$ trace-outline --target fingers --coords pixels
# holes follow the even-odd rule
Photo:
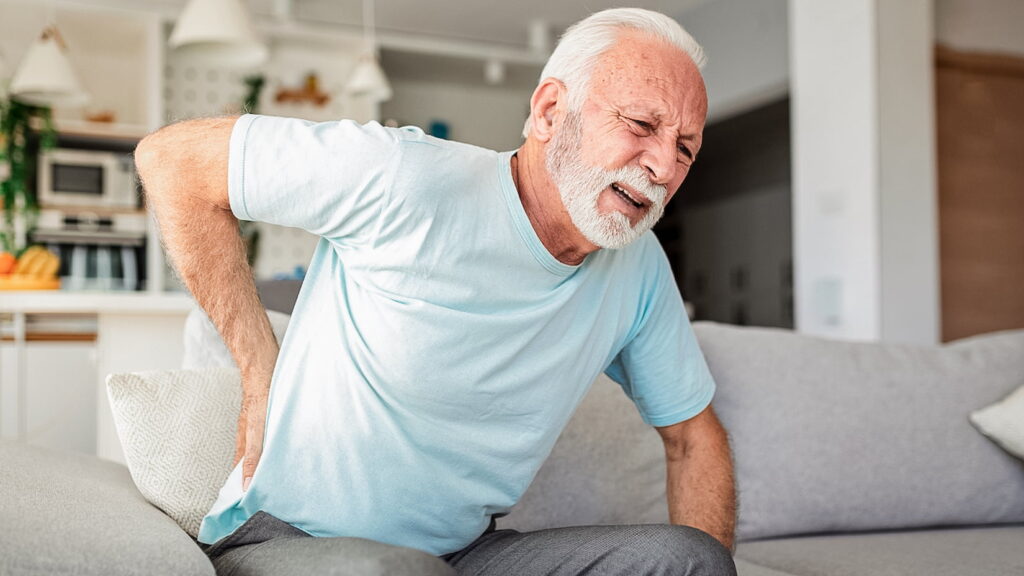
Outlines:
[[[257,466],[261,453],[261,446],[259,447],[255,446],[247,441],[247,447],[246,454],[243,461],[243,492],[248,490],[251,480]]]
[[[243,461],[243,491],[247,491],[252,478],[262,453],[266,411],[265,410],[249,410],[245,435],[245,441]]]
[[[246,411],[243,406],[237,422],[236,443],[236,449],[232,463],[232,467],[236,466],[245,454],[246,438],[246,427],[247,418]]]

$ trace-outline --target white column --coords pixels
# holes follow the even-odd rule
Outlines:
[[[796,327],[801,332],[848,339],[934,342],[938,339],[937,254],[934,160],[931,0],[902,0],[896,3],[879,0],[790,0],[790,55],[792,104],[794,265]]]
[[[937,343],[941,338],[939,276],[934,61],[934,21],[932,0],[878,0],[879,84],[879,116],[882,272],[882,340],[921,343]]]

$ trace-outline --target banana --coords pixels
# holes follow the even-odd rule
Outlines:
[[[59,269],[60,263],[59,257],[52,253],[48,250],[40,246],[33,246],[26,250],[19,259],[13,271],[13,275],[43,279],[53,277]]]
[[[32,246],[25,251],[18,260],[13,272],[14,275],[27,275],[34,266],[38,258],[42,257],[44,250],[41,246]]]
[[[25,271],[24,273],[28,276],[33,277],[38,277],[43,268],[47,265],[49,252],[47,251],[41,251],[32,261]]]
[[[59,257],[47,250],[46,257],[46,262],[41,268],[37,276],[42,279],[49,279],[55,277],[59,269],[61,263]]]

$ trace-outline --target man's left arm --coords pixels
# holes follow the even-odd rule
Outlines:
[[[673,425],[657,428],[665,445],[667,468],[667,496],[671,523],[690,526],[703,530],[717,539],[728,549],[733,549],[736,514],[736,501],[732,461],[726,432],[709,405],[705,410],[693,418]]]

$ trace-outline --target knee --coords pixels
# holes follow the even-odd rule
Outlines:
[[[652,563],[656,566],[648,573],[661,575],[712,576],[735,576],[736,570],[731,552],[715,538],[704,532],[693,527],[670,525],[649,525],[643,537],[650,552]]]

